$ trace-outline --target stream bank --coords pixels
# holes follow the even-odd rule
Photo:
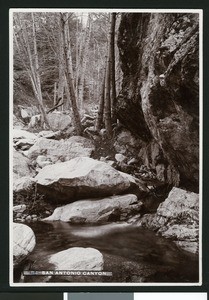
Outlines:
[[[20,250],[15,252],[15,280],[23,282],[84,282],[107,282],[111,281],[124,282],[198,282],[198,209],[199,199],[197,194],[178,188],[170,188],[153,176],[153,170],[145,169],[140,173],[135,160],[133,164],[127,164],[128,159],[123,155],[116,154],[112,159],[108,158],[99,160],[83,155],[83,151],[90,156],[94,154],[94,147],[92,142],[86,138],[73,137],[73,145],[67,153],[64,149],[61,161],[59,156],[62,151],[58,145],[67,149],[65,145],[69,145],[71,139],[54,140],[53,135],[45,132],[50,138],[39,137],[35,134],[34,144],[30,146],[28,150],[17,149],[18,164],[21,168],[14,166],[14,222],[22,226],[20,230],[27,233],[28,228],[32,228],[36,241],[31,246],[31,238],[27,239],[27,235],[14,237],[14,246]],[[71,249],[77,251],[88,251],[92,249],[99,251],[100,263],[93,268],[89,264],[89,255],[85,255],[86,259],[77,267],[86,270],[99,270],[112,272],[112,276],[83,276],[77,277],[67,276],[23,276],[23,270],[33,270],[60,270],[59,262],[50,259],[51,255],[57,255],[66,260],[64,264],[68,266],[71,256],[64,254]],[[121,171],[126,166],[132,166],[130,174]],[[185,271],[181,270],[181,265],[185,263]],[[20,136],[26,134],[24,131],[19,130]],[[16,138],[15,145],[21,140]],[[69,155],[76,156],[69,160]],[[40,153],[43,157],[40,164]]]

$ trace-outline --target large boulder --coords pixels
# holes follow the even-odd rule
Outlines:
[[[42,130],[44,131],[40,131],[37,135],[38,138],[43,137],[49,139],[59,139],[60,134],[61,136],[61,131],[56,131],[46,130]]]
[[[41,155],[37,157],[36,162],[37,166],[41,168],[42,168],[48,165],[52,164],[51,160],[45,156],[43,155]]]
[[[142,205],[142,203],[137,200],[137,196],[130,194],[120,196],[113,196],[97,200],[87,200],[77,201],[73,203],[63,206],[56,208],[53,214],[49,217],[43,220],[50,221],[55,221],[60,220],[65,222],[76,223],[95,223],[113,221],[119,221],[128,219],[130,216],[139,212]]]
[[[27,176],[32,177],[33,177],[34,173],[34,172],[30,167],[30,160],[26,157],[20,153],[15,150],[13,150],[13,179],[15,180],[19,178]]]
[[[33,145],[34,145],[37,139],[37,136],[33,133],[29,132],[25,130],[19,129],[15,128],[17,129],[13,129],[13,141],[15,149],[20,150],[27,150]]]
[[[13,129],[12,135],[13,133],[13,139],[17,140],[22,139],[36,140],[37,138],[37,136],[35,134],[22,129]]]
[[[56,270],[80,270],[85,271],[83,270],[93,271],[91,270],[99,271],[103,270],[104,261],[103,259],[103,255],[97,250],[93,248],[89,248],[73,247],[75,248],[70,248],[52,255],[49,259],[49,263],[54,264]]]
[[[91,156],[91,155],[94,150],[94,146],[91,140],[88,139],[83,137],[77,136],[73,136],[68,139],[64,140],[55,140],[44,138],[39,138],[35,144],[30,148],[28,153],[28,157],[32,159],[36,159],[39,155],[44,155],[48,158],[54,163],[63,161],[67,161],[71,159],[76,157],[87,156]]]
[[[19,140],[14,143],[14,146],[16,149],[27,150],[32,146],[35,144],[35,140],[31,139],[21,139]]]
[[[24,121],[26,121],[32,116],[38,113],[38,110],[36,106],[31,106],[27,107],[20,105],[18,105],[19,114]]]
[[[13,223],[13,260],[14,266],[16,266],[24,260],[33,250],[36,244],[36,241],[35,236],[32,230],[29,226],[23,224]]]
[[[30,118],[30,113],[27,111],[28,110],[23,108],[20,110],[21,118],[26,121]]]
[[[22,204],[14,206],[13,207],[13,212],[16,213],[21,213],[25,211],[26,209],[26,205],[24,204],[20,205]]]
[[[39,190],[50,198],[54,198],[58,201],[72,202],[78,199],[91,198],[97,198],[111,195],[124,193],[132,188],[138,188],[138,185],[133,177],[124,173],[118,171],[104,162],[99,161],[86,157],[78,157],[69,161],[47,166],[42,169],[35,178]],[[140,188],[142,192],[147,191],[145,186],[141,185]]]
[[[24,151],[30,149],[30,147],[31,147],[35,144],[36,140],[37,139],[17,139],[19,140],[14,140],[14,147],[16,150],[20,150]]]
[[[41,126],[41,115],[39,114],[35,115],[32,116],[28,125],[29,128],[33,128],[33,129],[37,127],[37,128]]]
[[[195,193],[186,191],[178,188],[173,188],[164,202],[160,204],[155,215],[146,214],[139,222],[138,225],[146,227],[156,231],[163,236],[171,239],[179,246],[185,250],[194,253],[198,253],[199,227],[199,195]]]
[[[47,116],[50,126],[52,130],[64,130],[65,128],[70,126],[72,122],[72,120],[69,114],[66,114],[62,112],[58,111],[50,113]]]
[[[13,113],[13,127],[16,129],[23,129],[23,128],[25,125],[21,119],[19,118],[17,118]]]
[[[30,193],[33,189],[35,185],[35,180],[33,178],[25,176],[26,177],[22,177],[17,179],[13,182],[13,192],[18,193]]]

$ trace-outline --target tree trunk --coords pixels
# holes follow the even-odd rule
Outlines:
[[[82,112],[83,109],[83,100],[84,96],[85,82],[85,78],[86,68],[88,57],[88,53],[90,40],[91,32],[91,22],[89,17],[88,22],[88,23],[85,34],[86,36],[84,48],[83,55],[83,59],[81,71],[80,77],[79,92],[79,105]]]
[[[99,132],[101,130],[103,121],[104,106],[105,94],[105,90],[106,74],[106,65],[104,68],[104,77],[101,89],[100,100],[99,104],[98,113],[96,124],[96,131]]]
[[[57,91],[57,84],[55,81],[54,86],[54,107],[56,105]]]
[[[60,41],[59,46],[59,53],[58,57],[59,63],[59,77],[58,86],[57,95],[58,99],[57,100],[61,99],[63,103],[64,84],[64,79],[65,75],[64,66],[64,60],[63,58],[64,54],[63,43],[61,41],[62,39],[61,32],[59,36]]]
[[[33,37],[34,53],[35,67],[35,71],[37,83],[37,88],[40,93],[40,101],[43,103],[42,95],[41,90],[41,84],[39,70],[39,65],[37,49],[36,36],[36,31],[34,15],[35,14],[31,13],[33,29]]]
[[[43,99],[42,94],[40,77],[39,73],[39,69],[38,56],[36,38],[36,33],[35,22],[33,13],[31,13],[32,23],[32,32],[34,52],[33,55],[30,47],[30,43],[28,33],[25,24],[25,22],[21,20],[21,17],[18,19],[21,30],[19,34],[19,38],[23,49],[25,54],[29,61],[29,67],[25,67],[28,72],[32,85],[35,97],[37,101],[37,105],[39,109],[42,116],[42,118],[48,128],[50,128],[50,127],[43,104]],[[23,57],[19,48],[18,46],[18,50],[24,62],[24,57]],[[17,44],[18,43],[16,38],[15,40]],[[33,57],[34,55],[34,59],[33,61]]]
[[[82,65],[82,59],[83,51],[85,40],[85,34],[81,32],[79,38],[77,34],[78,45],[79,43],[78,55],[77,60],[78,60],[76,64],[76,78],[75,76],[76,82],[75,86],[76,90],[76,95],[78,100],[79,98],[79,92],[80,76]]]
[[[71,105],[70,94],[69,88],[66,76],[64,76],[65,91],[67,100],[67,103],[70,110]]]
[[[72,71],[71,49],[70,45],[69,34],[68,18],[67,14],[60,14],[61,27],[62,33],[62,38],[64,49],[65,70],[66,80],[67,78],[67,84],[69,88],[71,105],[72,109],[74,124],[75,130],[78,135],[82,135],[82,128],[79,111],[78,112],[77,102],[74,85],[74,81]]]
[[[111,16],[111,29],[110,46],[111,64],[111,97],[112,103],[111,101],[112,111],[112,122],[114,125],[117,121],[116,114],[116,92],[115,73],[115,31],[116,17],[116,13],[112,13]]]
[[[50,128],[50,127],[43,104],[43,100],[42,93],[40,76],[39,71],[39,66],[37,49],[36,36],[36,29],[35,24],[34,15],[35,14],[31,13],[33,29],[33,38],[34,52],[35,66],[35,70],[34,75],[36,79],[37,89],[38,99],[39,105],[43,119],[47,127]],[[28,47],[30,48],[30,46],[28,43]]]
[[[112,137],[112,131],[111,112],[111,100],[110,96],[111,80],[111,62],[112,64],[111,58],[112,60],[111,53],[111,37],[112,31],[111,33],[112,27],[110,23],[110,27],[108,39],[108,57],[106,73],[105,93],[105,95],[104,114],[105,126],[107,133],[107,137],[110,138]],[[112,22],[112,18],[111,16],[111,20]]]

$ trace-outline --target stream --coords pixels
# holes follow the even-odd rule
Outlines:
[[[132,283],[143,282],[198,282],[198,257],[194,255],[179,250],[174,243],[163,238],[155,235],[155,233],[146,229],[137,228],[131,225],[115,223],[97,226],[73,225],[63,222],[34,222],[28,224],[34,231],[36,238],[36,246],[33,252],[28,256],[27,263],[28,263],[27,270],[52,270],[53,268],[49,265],[48,260],[49,255],[65,250],[72,247],[91,247],[97,249],[103,254],[104,260],[104,271],[112,272],[112,276],[67,276],[24,276],[24,278],[20,279],[23,268],[16,269],[14,277],[16,282],[42,282],[88,282],[92,281],[99,282],[128,282]]]

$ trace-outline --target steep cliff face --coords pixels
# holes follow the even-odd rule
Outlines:
[[[119,31],[118,41],[123,77],[122,89],[117,100],[117,115],[122,124],[136,136],[141,142],[141,152],[145,151],[147,155],[145,163],[156,169],[158,176],[164,176],[164,180],[176,186],[181,186],[191,190],[198,191],[199,149],[199,64],[199,22],[197,14],[179,14],[145,13],[141,14],[135,13],[127,13],[122,15]]]

